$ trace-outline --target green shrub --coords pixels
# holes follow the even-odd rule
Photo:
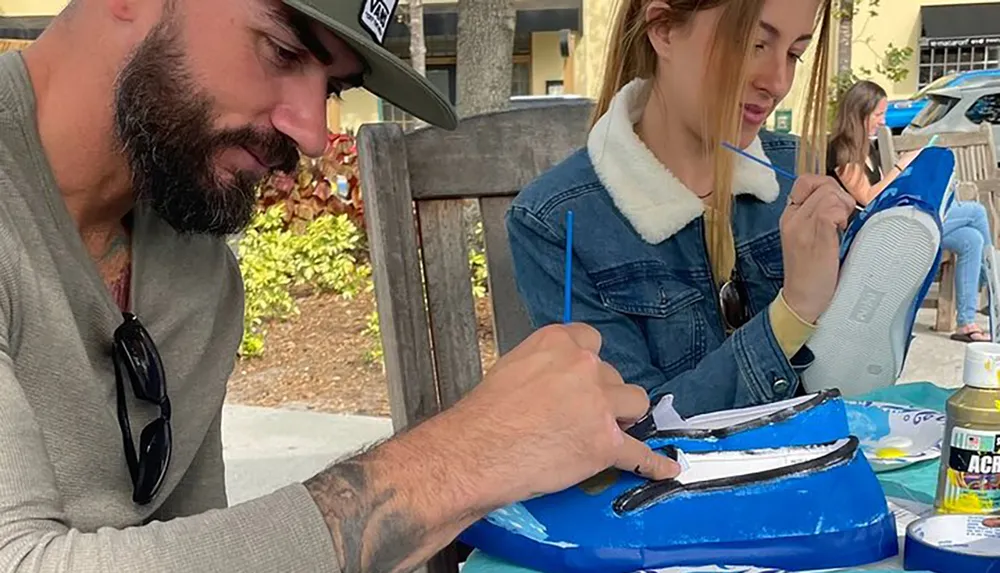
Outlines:
[[[296,286],[308,286],[321,292],[334,292],[344,297],[353,298],[362,292],[372,290],[370,265],[359,262],[364,241],[359,230],[345,214],[336,216],[322,216],[309,223],[304,234],[296,237],[297,254],[295,274]]]
[[[295,254],[294,235],[284,230],[283,211],[279,206],[258,214],[240,241],[238,250],[245,291],[245,309],[244,332],[240,353],[244,356],[258,356],[263,352],[264,340],[267,330],[265,322],[274,319],[285,319],[297,312],[297,307],[289,291],[295,271]]]
[[[472,287],[475,298],[482,298],[486,296],[488,289],[488,274],[486,261],[484,235],[482,222],[476,225],[469,250],[469,258],[470,270],[472,278]]]
[[[372,363],[381,363],[384,355],[381,336],[378,311],[374,311],[368,316],[366,329],[364,330],[363,334],[371,339],[371,347],[366,354],[366,359]]]
[[[278,204],[258,213],[239,244],[240,265],[246,292],[246,303],[243,339],[239,354],[244,357],[260,356],[264,351],[267,325],[270,321],[287,319],[298,314],[298,307],[292,294],[293,289],[320,292],[332,292],[345,297],[352,297],[371,288],[371,270],[367,263],[359,263],[360,245],[364,243],[361,232],[346,214],[320,216],[310,221],[301,234],[287,228],[284,209]]]

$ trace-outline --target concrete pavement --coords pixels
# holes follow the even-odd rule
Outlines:
[[[340,458],[391,435],[392,425],[388,419],[231,405],[226,404],[223,415],[223,443],[230,505],[264,495],[288,484],[308,478]]]
[[[905,367],[900,382],[916,382],[929,381],[946,388],[959,388],[962,384],[962,371],[966,344],[950,340],[951,333],[941,333],[930,330],[934,322],[935,311],[931,309],[921,309],[918,314],[918,320],[914,330],[916,338],[911,346]],[[988,318],[982,315],[977,315],[977,321],[983,330],[988,332]]]

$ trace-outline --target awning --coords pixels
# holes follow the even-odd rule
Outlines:
[[[38,16],[6,17],[0,16],[0,39],[8,39],[31,40],[36,39],[52,20],[52,16]]]
[[[1000,44],[1000,2],[940,5],[921,7],[921,46],[938,47],[950,47],[974,45],[991,45]]]

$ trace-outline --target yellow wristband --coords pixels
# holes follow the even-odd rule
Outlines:
[[[801,318],[786,302],[781,291],[769,307],[769,315],[773,332],[784,354],[790,359],[802,348],[815,331],[816,325],[810,323]]]

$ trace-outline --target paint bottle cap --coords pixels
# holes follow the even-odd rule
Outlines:
[[[967,343],[963,375],[963,381],[965,385],[974,388],[983,389],[1000,390],[1000,344],[981,342]]]

